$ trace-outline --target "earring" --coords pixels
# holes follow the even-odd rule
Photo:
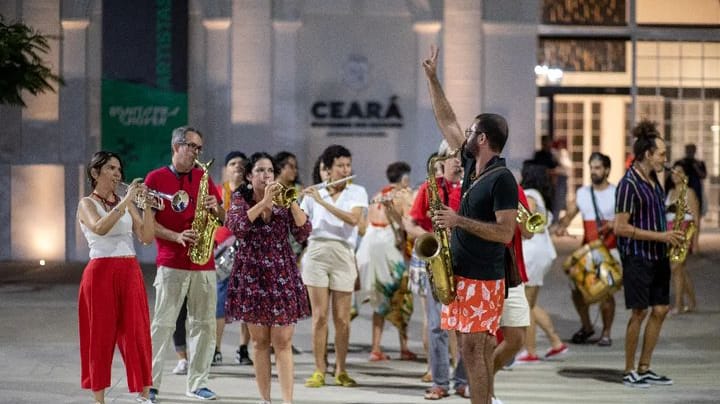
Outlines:
[[[248,183],[247,186],[248,189],[251,190],[253,189],[252,184]]]

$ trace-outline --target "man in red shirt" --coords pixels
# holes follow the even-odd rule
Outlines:
[[[204,200],[198,202],[197,198],[203,171],[193,165],[203,149],[203,139],[201,133],[193,128],[185,126],[174,129],[171,136],[172,164],[159,168],[147,174],[146,184],[150,189],[170,195],[184,190],[189,199],[184,210],[177,211],[172,209],[168,201],[163,201],[166,208],[155,213],[155,235],[158,248],[156,262],[158,268],[155,281],[156,299],[151,331],[153,350],[153,386],[150,390],[150,400],[155,402],[161,382],[164,362],[164,351],[169,348],[178,313],[186,297],[190,325],[189,329],[191,352],[189,363],[186,396],[202,399],[215,399],[217,395],[207,387],[210,366],[215,346],[216,332],[215,310],[216,302],[216,283],[215,264],[212,254],[205,264],[199,265],[190,261],[188,251],[200,236],[191,228],[198,203],[222,221],[225,217],[225,212],[220,202],[221,196],[212,180],[208,177],[208,194]]]
[[[425,399],[436,399],[448,396],[449,380],[448,331],[441,329],[441,310],[442,304],[435,300],[427,280],[427,276],[423,276],[421,283],[425,292],[427,301],[425,306],[429,333],[429,358],[430,370],[433,380],[433,385],[425,394]],[[461,187],[462,169],[459,158],[453,157],[442,162],[443,177],[436,177],[439,196],[443,204],[454,210],[459,208],[461,197]],[[429,205],[428,184],[426,180],[419,188],[412,207],[404,222],[408,235],[417,238],[426,233],[433,232],[432,222],[429,216]],[[467,380],[461,358],[457,363],[453,380],[456,393],[467,398]],[[447,152],[447,143],[444,141],[439,154],[444,156]]]

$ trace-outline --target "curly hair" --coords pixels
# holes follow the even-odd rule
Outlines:
[[[636,138],[633,148],[633,152],[635,160],[642,161],[645,159],[645,153],[649,151],[652,153],[657,149],[658,139],[663,140],[657,128],[657,123],[646,120],[641,120],[632,130],[632,135]]]
[[[545,165],[535,163],[533,160],[526,160],[523,164],[521,175],[522,179],[520,185],[525,189],[536,189],[542,196],[544,202],[548,211],[552,211],[553,189],[548,169]]]
[[[403,161],[398,161],[400,162],[395,162],[389,165],[386,170],[386,177],[390,183],[397,183],[401,180],[403,175],[411,173],[411,167],[407,163]]]
[[[246,160],[245,165],[245,174],[247,178],[252,172],[252,170],[260,159],[268,159],[272,163],[274,172],[277,174],[278,170],[274,158],[269,154],[265,152],[256,152],[251,155],[249,159]],[[253,190],[249,182],[246,178],[247,184],[240,187],[238,191],[248,204],[253,204]]]
[[[322,161],[326,169],[330,169],[333,165],[336,159],[343,157],[351,158],[352,156],[349,150],[343,146],[335,144],[327,147],[323,152],[321,156]]]

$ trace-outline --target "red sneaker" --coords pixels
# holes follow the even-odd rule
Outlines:
[[[532,355],[528,353],[526,351],[517,356],[515,362],[515,363],[522,364],[534,363],[538,363],[540,362],[540,358],[536,355]]]
[[[569,349],[567,345],[563,343],[563,344],[556,348],[552,348],[547,351],[544,357],[547,359],[567,353]]]

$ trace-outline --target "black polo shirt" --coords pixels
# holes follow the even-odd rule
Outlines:
[[[463,184],[463,195],[459,211],[459,215],[483,222],[496,222],[495,212],[500,210],[517,209],[518,203],[518,186],[513,174],[506,168],[505,160],[497,156],[492,158],[488,163],[475,184],[471,177],[475,171],[476,159],[463,157],[462,162],[465,172]],[[462,229],[455,227],[452,232],[450,249],[452,253],[454,274],[468,278],[480,280],[496,280],[505,278],[505,245],[499,242],[489,241],[478,237]],[[484,175],[483,174],[497,167],[503,167]]]

